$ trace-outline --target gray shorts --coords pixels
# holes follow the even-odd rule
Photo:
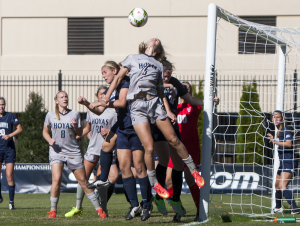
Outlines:
[[[131,101],[130,102],[130,111],[132,123],[132,125],[134,125],[150,121],[151,124],[154,124],[156,121],[161,120],[167,118],[167,114],[164,106],[159,97],[152,97],[154,98],[146,99],[138,99]]]
[[[59,154],[51,151],[50,150],[49,157],[50,166],[56,163],[58,163],[65,164],[70,170],[74,170],[84,168],[83,160],[81,156],[68,156],[63,154]]]
[[[92,153],[86,152],[85,156],[84,154],[84,159],[92,163],[99,161],[99,157],[101,156],[93,154]]]

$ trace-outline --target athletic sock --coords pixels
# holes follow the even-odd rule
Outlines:
[[[200,190],[196,183],[195,184],[189,187],[190,191],[192,195],[193,200],[197,209],[197,213],[199,213],[200,196]]]
[[[144,207],[147,207],[151,205],[150,199],[148,198],[150,198],[148,194],[150,193],[148,192],[149,186],[149,181],[148,176],[147,176],[143,178],[139,178],[139,181],[141,193],[142,198]]]
[[[183,161],[189,169],[192,174],[196,168],[196,167],[191,156],[189,155],[187,159],[182,159]]]
[[[161,166],[163,165],[158,164],[156,168],[156,172],[157,178],[158,183],[163,187],[165,186],[166,175],[167,167]],[[164,199],[162,198],[157,194],[156,195],[156,199]]]
[[[101,156],[100,161],[101,169],[100,180],[103,181],[107,181],[110,169],[112,162],[112,152],[104,152],[101,148]]]
[[[107,212],[107,201],[108,187],[98,187],[97,190],[98,190],[101,206],[101,207],[106,214]]]
[[[173,196],[172,200],[176,202],[180,201],[180,197],[181,193],[183,180],[182,177],[182,171],[177,171],[173,169],[172,170],[172,175],[173,191]]]
[[[140,206],[139,205],[137,195],[136,185],[136,181],[134,177],[133,176],[128,178],[123,178],[123,184],[126,191],[132,207]]]
[[[57,210],[57,206],[59,198],[57,197],[58,198],[54,197],[51,197],[50,195],[51,209],[52,210],[58,211]]]
[[[115,185],[115,184],[110,183],[109,187],[108,187],[107,202],[108,202],[112,195],[114,191]]]
[[[130,201],[130,200],[127,193],[125,188],[123,183],[124,193],[124,194],[128,203],[131,204]]]
[[[0,197],[2,197],[1,186],[1,177],[0,180]]]
[[[156,176],[156,171],[154,170],[151,171],[147,170],[147,172],[149,180],[151,186],[154,187],[158,182]]]
[[[296,210],[297,209],[297,205],[296,204],[291,190],[286,189],[286,190],[283,191],[283,194],[290,206],[291,206],[292,210]]]
[[[84,196],[84,192],[81,186],[80,185],[80,184],[77,185],[77,189],[76,198],[77,198],[76,203],[76,207],[77,209],[81,209],[82,207],[82,203]]]
[[[11,186],[9,184],[8,187],[9,195],[10,203],[13,203],[14,201],[15,189],[15,185]]]
[[[276,200],[276,207],[274,208],[281,208],[282,206],[282,191],[280,190],[276,190],[275,196]]]
[[[101,207],[100,206],[99,202],[95,194],[94,193],[93,191],[92,193],[88,194],[86,194],[87,197],[92,203],[95,208],[95,210],[97,210]]]
[[[167,189],[170,197],[173,197],[173,187]]]

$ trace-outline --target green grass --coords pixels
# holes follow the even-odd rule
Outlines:
[[[124,218],[128,211],[129,205],[126,201],[125,196],[121,194],[113,195],[108,204],[109,213],[109,217],[105,219],[99,219],[92,205],[87,198],[84,198],[83,205],[83,213],[81,216],[77,216],[70,218],[65,218],[64,213],[69,212],[76,202],[76,194],[61,194],[58,206],[58,214],[56,219],[47,219],[47,213],[50,209],[50,194],[16,194],[15,199],[15,210],[8,210],[8,195],[7,193],[3,195],[4,201],[0,205],[0,225],[83,225],[99,225],[99,223],[105,223],[105,225],[139,225],[143,224],[156,225],[179,225],[192,223],[196,213],[196,210],[191,195],[182,195],[181,197],[183,204],[187,211],[187,216],[182,218],[182,223],[171,223],[174,215],[170,206],[166,203],[169,214],[166,216],[162,216],[157,210],[155,205],[151,216],[152,217],[145,222],[141,222],[140,217],[127,221]],[[229,206],[220,204],[220,196],[214,195],[212,204],[209,210],[210,212],[209,217],[210,221],[202,225],[234,225],[244,225],[245,223],[248,225],[274,225],[274,222],[255,222],[253,218],[237,215],[230,215],[230,220],[233,222],[227,223],[223,222],[218,213],[221,215],[231,211]],[[246,207],[245,211],[251,211],[251,207]],[[226,201],[230,200],[230,196],[225,196]],[[235,198],[238,203],[240,198]],[[244,198],[250,200],[249,196]]]

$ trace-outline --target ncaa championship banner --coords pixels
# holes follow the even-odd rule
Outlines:
[[[252,192],[266,195],[271,194],[272,188],[272,176],[273,174],[271,166],[253,166],[238,164],[231,164],[227,165],[211,165],[211,193],[215,194],[238,193],[252,193]],[[17,193],[49,193],[52,181],[51,169],[49,164],[28,164],[16,163],[14,175]],[[62,177],[61,192],[76,192],[77,182],[72,172],[66,167],[64,167]],[[1,182],[2,192],[8,192],[6,176],[6,167],[3,163],[1,173]],[[299,176],[300,174],[299,169],[290,185],[292,189],[300,192],[300,183]],[[121,176],[120,176],[117,182],[115,190],[116,193],[123,193],[123,188]],[[183,177],[182,194],[189,194],[190,192],[188,187]],[[92,174],[88,181],[92,182],[94,175]],[[137,189],[139,193],[139,185],[137,179]]]

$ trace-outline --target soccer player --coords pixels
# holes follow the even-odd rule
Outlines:
[[[13,137],[21,133],[22,132],[22,128],[19,122],[12,113],[5,111],[6,103],[5,99],[2,97],[0,97],[0,176],[1,174],[2,164],[5,160],[6,170],[6,176],[8,184],[9,198],[10,200],[9,205],[9,209],[11,210],[15,209],[14,204],[15,187],[14,176],[14,167],[16,160],[16,156],[15,145],[13,139]],[[4,202],[1,193],[1,177],[0,179],[0,203]],[[16,130],[13,132],[13,126],[16,126]]]
[[[162,198],[169,198],[169,194],[157,181],[155,169],[153,140],[150,127],[150,123],[156,125],[161,131],[170,144],[188,166],[198,185],[202,187],[204,184],[204,180],[199,174],[191,157],[182,143],[178,138],[167,116],[170,116],[172,120],[176,120],[176,116],[168,109],[168,105],[162,101],[166,101],[163,90],[163,66],[159,61],[164,55],[164,49],[159,39],[153,38],[147,44],[143,43],[140,44],[139,49],[140,54],[130,55],[122,62],[122,67],[116,76],[102,101],[102,105],[104,106],[109,103],[110,96],[119,85],[128,71],[130,79],[129,90],[127,96],[127,100],[130,106],[130,112],[133,126],[141,141],[145,149],[145,160],[149,179],[151,185]],[[100,177],[101,181],[105,178]]]
[[[277,173],[275,185],[276,191],[275,195],[276,201],[276,205],[272,212],[273,214],[278,213],[283,213],[282,200],[282,195],[285,197],[292,209],[291,214],[299,214],[299,210],[297,206],[291,189],[287,189],[287,187],[291,181],[294,174],[297,167],[298,169],[298,163],[293,146],[293,133],[291,128],[285,124],[282,111],[277,110],[273,112],[272,120],[277,128],[277,138],[275,139],[271,133],[268,133],[267,136],[274,145],[278,145],[278,153],[280,161],[280,165]]]
[[[68,108],[68,94],[64,91],[58,91],[54,98],[56,106],[54,111],[48,112],[45,119],[43,130],[43,137],[49,144],[49,158],[52,174],[52,183],[50,193],[51,208],[48,218],[56,218],[57,208],[60,192],[60,188],[64,164],[72,171],[76,179],[89,199],[95,207],[96,211],[100,218],[105,218],[106,215],[101,208],[94,192],[86,187],[88,183],[79,146],[76,139],[76,136],[81,136],[83,131],[81,127],[81,122],[79,113]],[[52,133],[52,138],[50,135],[50,128]]]
[[[102,146],[100,162],[101,168],[101,176],[106,175],[105,185],[109,186],[109,180],[107,180],[108,170],[112,162],[111,155],[112,148],[116,143],[117,149],[117,157],[119,162],[119,166],[122,174],[123,184],[131,204],[129,211],[125,218],[128,220],[133,219],[136,215],[141,213],[141,220],[144,221],[150,217],[152,206],[148,196],[149,180],[148,178],[144,160],[144,149],[133,127],[126,99],[130,82],[129,77],[125,76],[115,91],[114,95],[115,101],[110,101],[108,107],[116,108],[118,120],[116,124],[114,125]],[[120,69],[119,65],[112,61],[107,61],[102,68],[102,75],[108,84],[112,83]],[[137,176],[139,179],[143,203],[143,207],[140,206],[138,201],[136,187],[136,182],[131,170],[131,163],[133,158],[133,161]],[[97,114],[101,114],[105,107],[99,107],[95,108],[91,107],[89,102],[85,98],[79,97],[78,102],[86,106]],[[93,187],[97,186],[97,182],[90,185]],[[95,107],[95,102],[91,104]]]
[[[99,116],[88,110],[86,120],[87,121],[86,126],[83,130],[82,137],[87,134],[89,134],[90,138],[89,146],[88,146],[86,154],[84,156],[84,163],[86,175],[86,178],[89,178],[93,170],[96,166],[100,158],[100,152],[103,141],[109,132],[111,127],[114,125],[117,120],[117,116],[114,109],[107,108],[103,113]],[[72,210],[65,214],[66,217],[70,217],[82,214],[82,203],[84,196],[84,192],[79,183],[77,189],[77,196],[76,207],[73,207]],[[100,189],[99,193],[101,200],[101,207],[107,215],[107,189]],[[104,93],[108,88],[103,86],[99,87],[95,95],[100,100]],[[110,170],[115,172],[111,174],[118,176],[118,170],[116,165],[112,165]],[[110,180],[115,182],[118,178],[110,178]],[[99,172],[100,175],[100,169]]]
[[[163,186],[166,179],[166,174],[167,166],[173,170],[167,170],[167,180],[172,182],[173,186],[167,185],[168,191],[171,195],[170,202],[171,205],[175,211],[174,221],[180,221],[181,216],[185,216],[185,210],[182,206],[180,199],[182,184],[182,179],[183,163],[181,159],[171,145],[169,145],[165,138],[159,129],[154,128],[153,135],[155,144],[154,149],[159,156],[160,163],[156,169],[157,176],[159,181]],[[176,116],[177,114],[178,99],[179,97],[187,103],[197,106],[203,106],[203,100],[196,98],[192,97],[185,86],[176,78],[172,77],[172,73],[174,69],[174,65],[170,62],[165,57],[161,60],[164,70],[164,75],[163,79],[165,90],[164,88],[164,92],[171,110]],[[163,214],[168,214],[163,200],[156,194],[155,201],[159,211]],[[199,147],[199,141],[198,143],[198,148],[192,148],[193,150],[186,149],[192,157],[195,163],[199,165],[199,154],[192,156],[190,152],[200,152]],[[173,124],[173,128],[180,141],[181,139],[178,123]],[[166,153],[162,150],[170,150],[170,155],[172,160],[166,159],[165,155],[160,156],[161,153]],[[187,177],[195,183],[195,181],[189,172]],[[218,104],[219,100],[217,96],[214,100],[215,103]],[[198,192],[200,190],[196,184]],[[191,148],[191,147],[188,143],[188,147]],[[197,121],[196,123],[196,129],[197,127]],[[189,170],[187,167],[187,173]],[[183,144],[187,147],[185,143]]]

